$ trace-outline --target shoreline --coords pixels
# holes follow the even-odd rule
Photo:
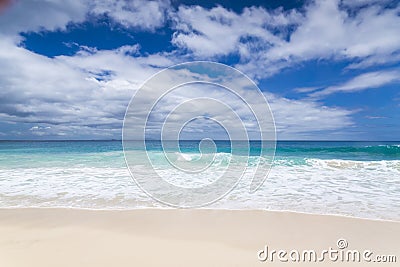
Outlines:
[[[269,209],[245,208],[210,208],[206,207],[192,208],[186,208],[164,207],[147,207],[125,208],[96,208],[74,207],[65,207],[61,206],[47,207],[33,207],[0,207],[0,213],[4,210],[30,210],[35,209],[42,210],[67,210],[98,211],[100,212],[105,211],[113,212],[111,211],[122,212],[132,212],[138,210],[161,210],[159,211],[168,210],[196,210],[227,211],[231,211],[264,212],[280,213],[295,214],[315,216],[323,216],[345,218],[360,220],[373,221],[395,223],[400,223],[400,218],[399,220],[378,218],[360,217],[352,215],[338,214],[324,213],[326,214],[308,212],[288,210]]]
[[[398,245],[400,238],[400,222],[383,221],[328,215],[317,215],[292,212],[253,210],[183,209],[172,209],[93,210],[58,208],[20,208],[16,209],[0,209],[0,266],[174,266],[254,266],[265,265],[276,266],[292,265],[287,262],[260,262],[256,253],[267,245],[276,250],[309,249],[321,251],[330,247],[336,248],[336,241],[342,238],[347,240],[349,249],[370,250],[379,255],[397,255],[397,263],[386,263],[387,266],[396,266],[400,260],[400,249]],[[318,266],[343,265],[337,262],[327,262],[316,263]],[[353,263],[344,262],[343,266],[365,266],[366,262]],[[296,265],[309,266],[309,262],[295,262]],[[372,266],[383,265],[376,263],[367,263]]]

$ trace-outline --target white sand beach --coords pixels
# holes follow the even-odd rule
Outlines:
[[[29,266],[35,267],[58,266],[234,266],[308,266],[312,265],[321,266],[397,266],[400,256],[400,222],[380,221],[325,215],[315,215],[285,212],[232,210],[195,210],[151,209],[116,211],[103,211],[68,209],[1,209],[0,214],[0,266],[10,267]],[[330,248],[337,249],[337,239],[345,239],[348,244],[347,249],[363,251],[368,250],[373,252],[372,259],[378,255],[397,255],[397,263],[378,263],[330,262],[328,258],[324,262],[312,263],[306,262],[300,263],[280,262],[276,257],[272,263],[270,259],[262,263],[258,258],[258,252],[268,246],[269,250],[314,250],[318,252]]]

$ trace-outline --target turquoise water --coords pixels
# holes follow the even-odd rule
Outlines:
[[[264,185],[254,194],[248,193],[248,183],[246,179],[226,197],[212,206],[214,208],[287,210],[328,214],[338,214],[372,218],[400,220],[400,142],[305,142],[284,141],[277,143],[276,157],[271,171]],[[131,178],[126,168],[121,141],[0,141],[0,207],[67,207],[105,209],[130,209],[148,207],[164,207],[140,191]],[[235,144],[242,149],[235,150],[240,159],[248,160],[250,171],[260,152],[260,142],[253,141],[250,145],[250,158],[248,158],[245,143]],[[181,141],[179,155],[194,161],[199,153],[199,141]],[[221,163],[221,168],[228,165],[231,152],[229,141],[216,141],[217,153],[215,159]],[[189,176],[183,179],[176,169],[166,167],[163,172],[172,183],[184,179],[198,179],[210,181],[216,177]],[[157,141],[146,141],[147,153],[156,158],[163,153],[161,143]],[[133,143],[130,148],[139,160],[147,155]]]
[[[34,167],[37,165],[50,165],[56,162],[67,165],[72,164],[88,164],[112,166],[116,165],[120,166],[125,164],[120,158],[123,157],[121,141],[0,141],[0,165],[6,167]],[[323,159],[335,159],[365,161],[396,160],[400,160],[400,142],[337,142],[315,141],[282,141],[277,142],[276,155],[277,159],[288,159],[288,164],[305,164],[304,159],[310,158]],[[186,153],[199,153],[198,149],[199,141],[180,141],[181,152]],[[230,141],[215,141],[218,153],[231,153],[231,148]],[[162,146],[160,141],[146,141],[147,151],[154,152],[162,151]],[[261,148],[261,142],[257,141],[250,141],[250,156],[255,156],[259,155]],[[246,155],[247,151],[244,141],[235,141],[243,144],[243,155]],[[138,143],[137,147],[141,147]]]

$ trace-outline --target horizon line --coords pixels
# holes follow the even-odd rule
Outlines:
[[[106,141],[113,142],[118,141],[122,142],[122,139],[0,139],[0,142],[87,142]],[[342,140],[314,139],[316,140],[308,139],[282,139],[280,140],[276,140],[276,142],[334,142],[400,142],[400,140],[348,140],[344,139]],[[256,139],[246,140],[236,139],[232,140],[228,139],[216,139],[212,141],[270,141],[274,140],[264,140]],[[170,139],[163,140],[159,139],[148,139],[144,141],[177,141],[176,140]],[[178,141],[200,141],[203,139],[184,139]],[[134,139],[130,140],[125,141],[142,141],[144,140],[138,139]]]

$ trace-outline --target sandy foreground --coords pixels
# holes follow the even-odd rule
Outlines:
[[[149,209],[126,211],[99,211],[64,209],[2,209],[0,213],[0,267],[25,266],[173,266],[332,266],[399,266],[400,258],[400,222],[376,221],[334,216],[325,216],[282,212],[260,211],[194,210],[165,210]],[[269,258],[263,262],[258,259],[259,251],[268,246],[268,254],[273,250],[286,250],[288,254],[295,249],[301,254],[305,250],[314,250],[320,255],[322,251],[331,248],[339,251],[337,240],[343,238],[349,246],[342,251],[359,250],[361,254],[366,250],[372,250],[371,262],[350,263],[345,261],[331,262],[327,255],[324,262],[293,263],[286,254],[287,262],[282,262],[274,257],[273,261]],[[378,255],[396,256],[397,263],[372,263]],[[292,257],[296,259],[296,252],[292,252]],[[259,255],[265,258],[265,252]]]

